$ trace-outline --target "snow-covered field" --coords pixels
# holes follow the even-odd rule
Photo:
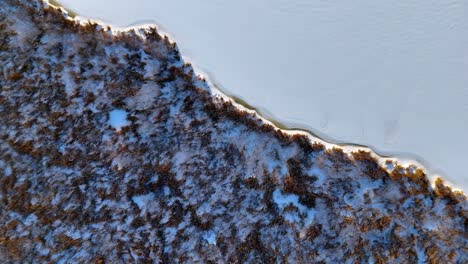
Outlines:
[[[290,127],[307,128],[322,138],[335,142],[368,145],[381,154],[398,156],[420,161],[433,173],[438,173],[467,191],[468,181],[465,165],[468,143],[465,130],[468,123],[468,30],[467,1],[432,1],[422,0],[400,1],[311,1],[305,0],[283,1],[258,0],[221,1],[209,0],[200,1],[176,0],[171,1],[153,0],[61,0],[63,4],[83,16],[102,20],[113,25],[125,26],[156,22],[177,41],[182,53],[226,92],[238,96],[259,109],[265,117],[277,119]]]

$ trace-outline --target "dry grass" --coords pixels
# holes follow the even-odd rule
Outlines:
[[[48,0],[51,5],[58,7],[60,7],[67,11],[68,15],[72,18],[74,18],[79,15],[78,14],[70,9],[65,7],[56,0]]]

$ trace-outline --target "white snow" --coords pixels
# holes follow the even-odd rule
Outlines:
[[[217,236],[215,232],[211,230],[209,231],[208,231],[203,234],[203,238],[210,244],[212,245],[216,245],[216,238]]]
[[[439,229],[439,225],[438,221],[434,219],[433,221],[425,221],[423,224],[423,228],[424,228],[430,231],[437,231]]]
[[[12,170],[10,166],[6,166],[4,170],[5,176],[10,176],[12,172]]]
[[[320,169],[316,167],[311,167],[307,172],[307,174],[311,176],[315,176],[317,179],[317,181],[313,184],[318,185],[322,185],[326,177],[325,173]]]
[[[24,44],[25,44],[27,39],[31,37],[33,35],[37,35],[38,31],[36,27],[31,23],[29,21],[23,20],[16,20],[16,22],[12,26],[14,30],[15,30],[17,34],[15,38],[20,47],[24,48]]]
[[[130,124],[128,120],[127,119],[127,112],[123,110],[118,109],[110,111],[109,114],[109,123],[112,127],[118,131],[120,131],[121,128]]]
[[[212,209],[209,203],[205,202],[204,203],[203,202],[197,210],[196,209],[196,213],[199,217],[200,216],[204,214],[209,213]]]
[[[137,196],[133,196],[132,199],[133,202],[136,203],[140,210],[145,211],[148,209],[150,203],[155,200],[154,194],[152,193],[148,193],[148,194]]]
[[[307,218],[303,221],[306,226],[311,224],[314,218],[315,214],[315,210],[310,209],[303,205],[299,201],[299,197],[294,194],[282,194],[281,190],[277,189],[273,192],[273,199],[280,209],[283,210],[288,206],[291,205],[299,209],[299,211]],[[289,213],[285,215],[285,220],[292,222],[299,222],[299,219],[292,214]]]
[[[37,222],[38,219],[36,215],[35,214],[31,214],[25,219],[24,224],[26,225],[30,225]]]
[[[135,96],[127,99],[129,106],[134,107],[138,110],[144,110],[150,108],[155,102],[160,93],[160,88],[159,86],[156,82],[150,81],[142,85],[138,92],[137,92]]]
[[[31,190],[31,205],[60,205],[58,210],[97,213],[110,213],[105,221],[91,221],[77,229],[68,220],[53,213],[49,233],[44,233],[40,216],[13,213],[6,215],[6,222],[17,218],[22,223],[15,230],[18,236],[43,237],[47,243],[36,248],[38,252],[43,247],[52,247],[61,242],[53,238],[62,233],[69,237],[83,240],[78,249],[73,251],[73,258],[66,259],[70,251],[63,252],[51,251],[50,260],[55,261],[79,262],[95,252],[116,247],[111,241],[122,241],[129,249],[129,254],[122,260],[128,262],[132,257],[137,261],[143,249],[132,246],[148,236],[143,246],[159,245],[159,232],[166,236],[161,251],[177,255],[192,254],[191,262],[201,262],[208,257],[219,263],[225,254],[220,254],[217,242],[237,244],[243,242],[258,228],[263,243],[292,263],[306,257],[311,247],[319,252],[316,261],[336,262],[343,259],[347,248],[339,245],[343,250],[328,247],[324,242],[341,243],[341,239],[330,241],[330,236],[348,239],[351,244],[359,237],[369,242],[386,239],[390,228],[383,232],[370,229],[364,233],[359,227],[360,219],[389,214],[396,232],[419,252],[420,261],[425,261],[425,244],[413,244],[412,234],[418,239],[433,230],[441,235],[451,233],[449,240],[455,245],[463,243],[462,233],[449,231],[463,229],[462,207],[455,207],[445,199],[431,199],[423,194],[409,195],[405,187],[412,188],[410,180],[402,182],[371,177],[364,166],[351,162],[347,165],[340,165],[334,156],[324,151],[315,151],[307,156],[296,142],[284,141],[283,137],[265,133],[231,119],[211,120],[201,104],[194,104],[193,115],[183,110],[184,99],[192,96],[191,87],[184,87],[181,80],[164,84],[162,91],[153,80],[166,75],[171,62],[164,60],[163,72],[152,80],[133,82],[138,91],[125,99],[125,107],[110,107],[115,92],[97,78],[86,79],[92,72],[81,75],[80,80],[72,78],[84,59],[76,55],[72,65],[65,64],[64,70],[69,76],[72,98],[71,105],[64,110],[73,117],[81,119],[84,112],[92,107],[98,112],[96,126],[102,134],[94,138],[103,142],[95,149],[106,160],[89,165],[94,175],[84,182],[74,180],[88,176],[76,166],[47,166],[43,173],[31,175],[23,172],[28,168],[45,167],[48,160],[43,158],[42,164],[17,153],[11,144],[0,144],[0,150],[4,151],[14,159],[0,160],[0,173],[15,174],[15,188],[20,187],[29,179],[34,186]],[[41,128],[57,129],[49,120],[38,113],[33,101],[20,107],[24,128],[27,122],[35,121],[29,129],[0,125],[7,134],[16,133],[15,143],[33,140],[34,148],[43,147]],[[305,161],[300,163],[300,171],[311,177],[303,184],[316,198],[313,205],[303,199],[305,194],[295,194],[284,188],[285,177],[292,174],[286,163],[291,159]],[[57,150],[63,154],[75,150],[85,153],[90,151],[85,141],[73,140],[75,136],[71,129],[61,134]],[[101,50],[93,59],[85,58],[101,76],[113,75],[125,70],[126,63],[101,71],[107,63]],[[166,175],[155,168],[162,164],[168,164],[178,183],[176,188],[169,182],[149,193],[143,184],[154,183]],[[143,137],[114,133],[130,123],[135,122]],[[28,93],[6,89],[5,98],[22,100]],[[84,105],[84,95],[93,92],[97,99],[90,105]],[[159,226],[156,230],[151,224],[142,223],[138,216],[144,219],[159,219]],[[270,202],[276,203],[275,209],[284,221],[276,222],[276,215],[269,210]],[[52,112],[62,111],[62,104],[50,100]],[[309,239],[311,224],[320,231],[315,239]],[[209,132],[209,146],[205,146],[205,138],[191,132]],[[158,116],[169,109],[170,115],[163,125]],[[194,219],[210,224],[212,229],[199,228]],[[227,152],[240,159],[232,162],[223,155]],[[256,179],[260,185],[251,186],[246,179]],[[106,241],[101,249],[96,247],[95,240]],[[82,196],[70,192],[70,183],[72,189],[90,199],[81,200]],[[82,39],[76,38],[76,48],[83,47]],[[171,147],[172,138],[177,135],[177,145]],[[42,184],[54,192],[42,192]],[[264,186],[274,191],[269,198]],[[255,254],[250,254],[246,260],[253,262]],[[66,54],[74,54],[75,50],[66,50]],[[130,188],[136,192],[128,197]],[[49,45],[44,54],[55,46]],[[179,215],[180,207],[186,213]],[[53,86],[63,90],[63,85]],[[149,147],[149,151],[144,151],[143,146]],[[119,56],[128,61],[128,56]],[[95,232],[103,229],[110,232]]]
[[[147,78],[154,78],[155,75],[159,73],[160,69],[160,62],[155,60],[145,60],[146,65],[145,66],[145,73],[144,77]]]
[[[72,96],[75,89],[76,85],[70,74],[71,73],[67,70],[65,70],[62,72],[61,79],[64,85],[65,93],[66,93],[68,97]]]
[[[420,264],[427,263],[427,258],[425,252],[425,247],[422,247],[416,243],[416,248],[415,246],[418,262],[416,263]]]
[[[300,198],[296,195],[292,194],[282,194],[280,190],[278,189],[274,191],[273,195],[273,199],[280,209],[284,209],[287,206],[291,204],[294,206],[296,206],[298,208],[302,207],[298,200]]]

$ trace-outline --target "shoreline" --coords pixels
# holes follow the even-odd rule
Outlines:
[[[378,263],[455,262],[465,263],[468,257],[461,245],[466,244],[467,200],[462,192],[452,191],[439,177],[432,186],[422,168],[391,162],[381,164],[370,149],[353,146],[341,147],[321,140],[303,131],[280,129],[253,110],[246,110],[199,75],[181,54],[175,43],[158,33],[156,27],[121,32],[92,22],[84,23],[69,19],[61,10],[47,5],[41,0],[6,0],[7,5],[0,5],[0,32],[6,41],[0,44],[0,56],[5,63],[0,92],[0,128],[0,184],[0,203],[5,209],[1,215],[0,258],[12,262],[126,262],[301,263],[374,262]]]
[[[326,136],[319,135],[310,128],[301,128],[286,121],[279,120],[264,111],[260,108],[253,106],[239,97],[220,87],[211,75],[194,64],[190,57],[181,54],[181,62],[190,64],[196,76],[205,82],[213,96],[218,96],[230,102],[239,109],[248,113],[253,114],[267,124],[291,136],[298,135],[306,136],[310,140],[311,144],[317,143],[323,145],[327,151],[338,148],[351,157],[356,153],[361,151],[368,152],[387,173],[391,174],[393,172],[387,169],[387,165],[390,161],[394,167],[400,166],[405,170],[416,168],[421,170],[426,176],[429,181],[431,188],[434,189],[437,180],[441,179],[444,185],[448,187],[455,193],[460,192],[466,199],[468,190],[464,190],[455,183],[449,180],[440,173],[434,172],[428,162],[418,155],[410,153],[390,153],[382,151],[376,151],[373,146],[362,145],[355,143],[345,143]],[[58,2],[53,0],[42,0],[48,5],[61,10],[65,14],[67,18],[82,25],[86,25],[90,23],[96,24],[104,29],[109,30],[111,35],[133,31],[142,38],[145,37],[138,31],[156,28],[159,35],[163,37],[167,37],[170,43],[177,45],[175,37],[162,29],[157,23],[149,23],[137,24],[127,27],[121,27],[107,23],[98,19],[93,19],[81,16],[65,7]],[[416,156],[416,158],[404,157],[400,156]],[[74,13],[71,16],[69,12]]]

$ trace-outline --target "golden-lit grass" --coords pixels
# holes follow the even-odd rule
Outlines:
[[[69,16],[73,18],[75,18],[78,14],[75,12],[65,7],[57,1],[55,0],[51,0],[47,1],[52,5],[54,5],[54,6],[63,8],[67,11]]]

